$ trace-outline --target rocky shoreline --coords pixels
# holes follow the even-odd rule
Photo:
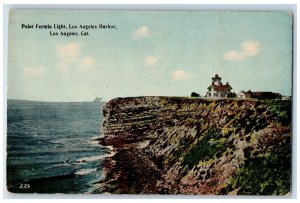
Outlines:
[[[133,98],[117,98],[110,101],[103,107],[104,123],[103,121],[104,136],[98,143],[104,146],[111,146],[113,150],[112,156],[106,158],[103,164],[106,177],[99,188],[99,193],[123,194],[185,194],[218,195],[285,195],[290,191],[291,175],[291,101],[231,100],[227,99],[219,100],[167,97],[137,97]]]

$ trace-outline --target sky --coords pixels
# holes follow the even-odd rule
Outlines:
[[[7,92],[8,99],[20,99],[40,101],[91,101],[97,97],[101,97],[105,101],[118,97],[141,96],[190,96],[191,92],[196,92],[204,97],[213,77],[217,73],[222,79],[223,83],[229,82],[234,92],[238,93],[242,90],[279,92],[284,95],[291,95],[292,81],[292,15],[287,12],[242,12],[208,11],[102,11],[92,10],[88,11],[72,10],[12,10],[10,14],[9,29],[9,36]],[[81,36],[82,29],[50,29],[22,28],[22,24],[27,25],[62,24],[67,25],[97,25],[101,24],[115,26],[113,29],[88,29],[89,36]],[[50,32],[77,32],[79,36],[50,36]]]

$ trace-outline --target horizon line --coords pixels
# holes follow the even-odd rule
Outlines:
[[[22,99],[16,99],[6,98],[7,101],[11,100],[20,101],[36,102],[46,102],[61,103],[82,103],[84,102],[97,103],[95,102],[93,100],[87,101],[88,100],[80,101],[57,101],[49,100],[51,101],[47,100],[49,101],[43,100],[38,100]],[[102,100],[98,102],[99,103],[104,102],[108,102],[104,100],[102,102]]]

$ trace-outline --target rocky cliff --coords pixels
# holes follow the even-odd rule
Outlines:
[[[105,137],[99,143],[105,146],[111,146],[115,156],[107,158],[103,165],[106,172],[106,178],[103,182],[99,192],[135,194],[192,194],[215,195],[232,195],[236,194],[247,195],[284,195],[289,193],[291,180],[291,101],[228,100],[230,99],[216,100],[167,97],[137,97],[135,98],[117,98],[110,101],[103,107],[104,121],[103,125]]]

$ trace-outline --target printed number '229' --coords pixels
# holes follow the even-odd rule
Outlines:
[[[22,189],[29,189],[30,188],[30,184],[26,184],[20,183],[19,188]]]

